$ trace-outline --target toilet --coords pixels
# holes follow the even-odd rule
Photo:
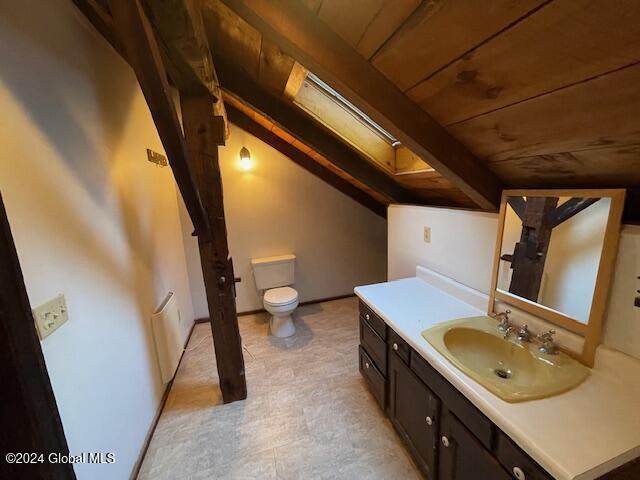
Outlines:
[[[295,331],[292,315],[299,303],[298,298],[298,292],[290,286],[294,283],[294,266],[296,257],[292,254],[252,259],[251,263],[257,289],[263,292],[263,303],[265,310],[271,314],[270,325],[270,331],[273,336],[282,338],[292,336]]]

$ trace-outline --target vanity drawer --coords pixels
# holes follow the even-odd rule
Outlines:
[[[361,300],[359,306],[360,313],[360,317],[365,319],[368,323],[373,329],[383,340],[387,340],[387,326],[383,320],[370,308],[364,303]]]
[[[499,461],[514,478],[526,478],[526,480],[552,480],[552,477],[547,474],[545,470],[541,467],[525,453],[506,435],[499,430],[498,435],[496,451],[496,456]],[[524,477],[520,476],[524,473]]]
[[[486,417],[468,400],[425,360],[416,352],[412,350],[410,365],[411,369],[441,400],[444,405],[475,435],[485,448],[491,450],[495,428],[492,422]]]
[[[387,342],[390,349],[394,351],[407,365],[409,365],[411,348],[408,343],[403,340],[396,332],[390,329],[388,333],[388,338]]]
[[[386,407],[386,382],[385,378],[378,370],[374,363],[361,346],[359,348],[359,370],[367,382],[377,402],[384,411]]]
[[[384,341],[363,318],[360,318],[360,342],[379,370],[386,376],[387,368],[387,355],[386,344]]]

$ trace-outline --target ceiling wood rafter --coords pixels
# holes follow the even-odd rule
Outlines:
[[[225,61],[220,61],[216,59],[222,88],[227,90],[302,143],[313,149],[322,155],[336,166],[372,189],[390,198],[393,202],[408,203],[422,203],[419,196],[404,188],[397,183],[393,179],[363,158],[328,131],[314,121],[296,107],[265,92],[246,74],[239,69]]]
[[[248,2],[240,0],[224,0],[225,4],[303,65],[328,81],[355,104],[422,158],[481,207],[487,209],[495,209],[498,204],[502,185],[496,176],[461,143],[453,137],[424,111],[410,100],[405,95],[327,26],[315,18],[312,13],[293,1],[270,2],[263,0]]]

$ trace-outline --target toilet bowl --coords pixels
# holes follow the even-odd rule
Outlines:
[[[287,337],[295,334],[295,327],[292,316],[295,309],[298,305],[298,292],[293,287],[295,276],[295,263],[296,257],[293,253],[275,256],[251,259],[251,263],[256,287],[263,298],[264,309],[271,314],[270,325],[270,333],[277,337]]]
[[[270,332],[273,336],[281,338],[288,337],[295,333],[295,327],[292,315],[299,303],[298,298],[298,293],[294,288],[288,287],[280,287],[266,290],[263,299],[263,303],[265,310],[271,314],[270,323]]]

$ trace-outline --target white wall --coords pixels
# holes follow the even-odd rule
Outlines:
[[[390,280],[415,276],[415,265],[423,265],[484,293],[489,293],[498,220],[497,214],[483,213],[442,208],[409,206],[390,206],[388,218],[388,274]],[[624,225],[621,233],[620,246],[605,325],[604,344],[640,359],[640,309],[633,306],[636,289],[640,288],[640,281],[636,280],[640,270],[640,227]],[[429,245],[423,241],[423,226],[430,226],[432,240]]]
[[[390,280],[415,276],[415,265],[422,265],[452,278],[472,288],[488,294],[495,246],[497,226],[497,215],[488,213],[452,209],[391,205],[388,210],[388,275]],[[423,239],[424,226],[431,227],[431,243],[425,243]]]
[[[299,291],[301,301],[320,299],[350,293],[356,285],[379,282],[385,280],[386,236],[386,221],[382,218],[314,176],[260,140],[232,125],[227,145],[219,150],[223,181],[225,209],[230,250],[233,257],[236,276],[242,277],[242,282],[237,285],[237,307],[239,312],[264,308],[256,290],[250,265],[251,258],[290,253],[297,254],[295,288]],[[196,240],[187,238],[193,228],[183,212],[185,238],[189,240],[187,251],[196,317],[208,317]],[[255,168],[248,172],[242,171],[238,164],[240,150],[243,145],[250,150]]]
[[[146,161],[145,148],[163,150],[133,73],[68,0],[1,2],[0,11],[0,183],[32,305],[38,305],[61,292],[67,296],[70,320],[41,343],[71,453],[115,452],[115,465],[76,465],[77,478],[91,480],[128,479],[163,393],[149,325],[150,314],[171,289],[176,292],[183,318],[182,333],[186,335],[193,317],[174,182],[169,168],[160,169]]]

